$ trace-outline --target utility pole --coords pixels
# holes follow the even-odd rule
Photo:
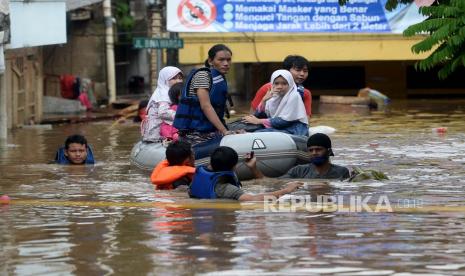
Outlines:
[[[7,138],[7,123],[8,125],[7,116],[7,107],[6,98],[7,100],[6,93],[6,86],[5,81],[4,72],[0,72],[0,141],[2,140],[6,140]],[[0,45],[0,51],[2,51],[1,56],[3,56],[3,45]]]
[[[105,31],[106,53],[107,77],[107,87],[109,95],[109,103],[115,102],[116,98],[116,86],[115,67],[114,44],[113,20],[111,8],[111,0],[103,0],[103,10],[105,25]]]
[[[5,74],[6,66],[4,54],[4,44],[9,41],[9,31],[10,27],[9,14],[9,0],[0,0],[0,141],[6,141],[7,137],[8,126],[7,111],[7,95],[5,78]]]
[[[150,54],[150,79],[152,91],[155,89],[157,83],[159,71],[161,70],[162,64],[162,49],[151,49]],[[161,4],[156,1],[156,4],[152,6],[151,13],[150,32],[150,36],[153,38],[158,37],[156,38],[161,38],[162,29],[162,25]]]
[[[167,64],[171,66],[179,67],[179,57],[178,59],[179,54],[179,50],[177,49],[167,49]],[[170,32],[168,36],[172,39],[178,39],[178,33],[172,32]]]

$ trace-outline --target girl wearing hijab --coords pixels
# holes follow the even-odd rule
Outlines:
[[[256,111],[255,115],[248,115],[243,118],[244,122],[252,124],[262,125],[266,128],[257,131],[278,131],[295,135],[308,136],[308,120],[305,107],[297,90],[297,87],[291,74],[289,71],[280,69],[274,72],[271,77],[272,88],[263,98]]]
[[[147,107],[147,117],[141,122],[141,128],[142,140],[146,142],[160,142],[163,138],[160,134],[160,127],[163,121],[173,122],[176,112],[170,108],[171,104],[170,98],[168,92],[171,86],[175,84],[183,81],[183,73],[179,68],[168,66],[160,70],[156,89],[149,100]]]

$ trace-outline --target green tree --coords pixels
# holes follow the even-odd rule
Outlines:
[[[449,0],[451,1],[442,0],[440,5],[433,5],[429,7],[420,7],[420,13],[428,17],[425,21],[413,25],[407,28],[404,32],[404,36],[412,36],[420,34],[427,34],[427,37],[412,47],[413,52],[418,53],[433,51],[427,58],[418,62],[415,66],[420,70],[425,71],[438,66],[440,68],[438,75],[440,79],[445,79],[459,67],[465,66],[465,1],[461,0]]]
[[[124,34],[120,37],[130,40],[132,37],[131,31],[132,32],[135,24],[134,19],[131,15],[130,13],[130,9],[129,5],[126,0],[117,0],[114,5],[114,13],[118,30],[118,32],[122,32]]]
[[[416,63],[416,70],[426,71],[436,67],[440,68],[437,75],[441,79],[445,79],[458,68],[465,66],[465,0],[442,0],[435,2],[432,6],[420,8],[420,13],[428,18],[424,21],[413,25],[407,28],[404,32],[404,36],[425,35],[424,39],[412,46],[412,51],[417,54],[434,50],[427,58]],[[398,4],[412,3],[414,0],[389,0],[386,4],[386,9],[391,10],[397,7]],[[339,2],[342,6],[351,0],[339,0]]]

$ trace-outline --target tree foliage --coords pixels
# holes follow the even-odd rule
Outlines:
[[[436,4],[429,7],[420,7],[420,13],[428,17],[425,21],[413,25],[407,28],[404,32],[404,36],[410,36],[426,34],[426,38],[412,47],[412,52],[419,53],[433,51],[428,57],[420,61],[416,64],[416,68],[424,71],[429,70],[435,67],[440,67],[438,73],[439,79],[445,79],[459,67],[465,66],[465,1],[461,0],[449,0],[451,1],[442,0],[440,5]]]
[[[435,2],[432,6],[420,8],[420,13],[428,18],[424,21],[413,25],[407,28],[404,32],[404,36],[424,35],[425,37],[422,41],[412,46],[412,51],[417,54],[434,50],[427,58],[416,63],[416,68],[422,71],[426,71],[436,67],[440,68],[437,75],[441,79],[445,79],[458,68],[465,66],[465,0],[442,0]],[[414,0],[388,0],[386,4],[386,9],[391,10],[396,8],[398,4],[412,3]],[[344,5],[351,0],[339,0],[340,5]]]
[[[134,19],[131,15],[130,12],[130,8],[128,3],[127,0],[118,0],[115,2],[114,9],[114,15],[116,19],[116,24],[118,28],[118,31],[121,31],[125,33],[124,37],[128,38],[132,37],[128,33],[132,31],[134,27],[135,23]]]

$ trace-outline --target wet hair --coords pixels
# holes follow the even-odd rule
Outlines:
[[[184,84],[182,83],[176,83],[169,89],[168,93],[171,103],[171,104],[178,105],[179,103],[179,97],[181,94]]]
[[[143,109],[145,113],[146,112],[145,110],[148,104],[149,100],[141,100],[139,103],[138,108],[138,112],[139,114],[136,115],[133,120],[135,122],[141,122],[142,120],[142,118],[141,117],[139,111],[140,113]]]
[[[305,67],[307,67],[308,71],[310,68],[310,64],[308,60],[305,57],[297,55],[290,55],[286,57],[283,62],[283,68],[287,70],[290,70],[291,68],[302,69]]]
[[[149,100],[142,100],[139,102],[138,109],[139,110],[143,108],[146,108],[148,104]]]
[[[216,148],[211,155],[210,163],[212,168],[214,172],[221,171],[231,171],[238,162],[238,156],[237,152],[233,149],[229,147],[223,146],[219,146],[221,147]]]
[[[73,143],[81,144],[86,146],[87,148],[88,143],[85,137],[81,135],[77,134],[69,136],[68,136],[66,140],[65,141],[65,148],[66,150],[69,149],[69,145]]]
[[[217,52],[224,51],[228,51],[232,56],[232,50],[231,52],[230,48],[223,44],[216,44],[209,49],[208,54],[208,59],[205,60],[205,67],[210,67],[210,65],[208,61],[209,59],[212,60],[214,59],[217,53]]]
[[[170,166],[178,165],[182,165],[183,163],[186,159],[191,157],[192,153],[191,144],[186,142],[180,141],[175,141],[168,145],[168,146],[166,150],[166,159],[167,159]]]

